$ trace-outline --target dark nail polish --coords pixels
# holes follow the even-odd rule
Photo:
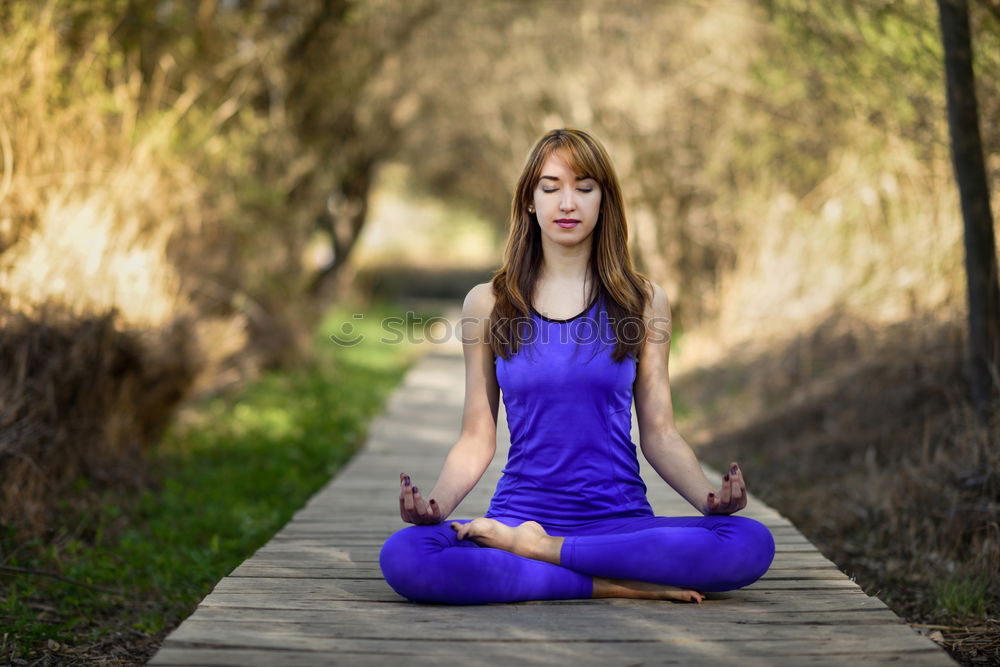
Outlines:
[[[725,474],[727,475],[724,475],[724,481],[729,481],[729,474]]]
[[[418,487],[414,486],[413,489],[413,493],[419,493],[419,491]]]
[[[409,486],[411,485],[411,481],[409,477],[407,476],[404,480],[404,484],[405,486]]]

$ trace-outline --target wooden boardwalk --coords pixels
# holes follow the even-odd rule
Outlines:
[[[727,593],[711,593],[702,605],[615,599],[551,601],[467,606],[414,604],[397,595],[383,580],[377,561],[381,543],[402,526],[397,505],[399,471],[409,472],[418,485],[430,490],[460,429],[464,389],[463,359],[459,343],[433,344],[388,402],[387,408],[371,425],[367,445],[272,540],[216,585],[194,613],[169,635],[150,665],[473,665],[556,664],[597,665],[682,664],[770,665],[904,663],[914,665],[956,664],[936,644],[912,630],[877,598],[869,597],[801,535],[789,521],[753,497],[743,514],[764,522],[774,533],[778,552],[770,571],[753,586]],[[451,517],[470,518],[484,514],[506,458],[507,428],[501,400],[497,457],[482,480]],[[690,515],[694,510],[665,484],[639,455],[651,503],[658,515]],[[637,428],[633,422],[633,441],[638,443]]]

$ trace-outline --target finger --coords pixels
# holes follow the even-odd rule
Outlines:
[[[404,507],[407,512],[412,514],[415,510],[415,507],[412,494],[412,492],[409,488],[404,491]]]
[[[742,471],[737,464],[733,463],[730,470],[730,476],[732,483],[733,511],[736,511],[746,506],[747,502],[747,491],[745,482]]]
[[[740,475],[738,469],[732,469],[730,473],[731,492],[731,496],[734,502],[738,503],[738,502],[743,496],[743,488],[740,479]]]
[[[441,520],[441,512],[440,508],[435,499],[431,499],[430,502],[432,517],[436,520]]]
[[[429,511],[426,503],[419,491],[418,487],[414,486],[412,488],[412,492],[414,503],[414,508],[419,516],[424,517],[428,515]]]
[[[709,492],[707,499],[707,508],[710,513],[715,511],[718,506],[718,500],[717,495],[713,492]]]
[[[414,508],[413,487],[409,483],[409,477],[404,482],[404,505],[407,511],[413,512]]]
[[[737,473],[737,477],[741,492],[744,499],[748,495],[746,482],[743,473],[742,469],[738,469]]]
[[[720,495],[720,504],[724,506],[728,505],[731,499],[731,484],[728,472],[723,479],[723,483]]]

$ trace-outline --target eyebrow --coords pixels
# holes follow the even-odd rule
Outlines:
[[[540,176],[540,180],[548,180],[557,181],[561,180],[558,177],[546,175]],[[591,179],[594,177],[588,176],[579,176],[574,180],[578,181]]]

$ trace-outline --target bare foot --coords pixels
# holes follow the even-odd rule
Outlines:
[[[515,527],[508,526],[491,518],[480,517],[463,524],[452,522],[451,527],[456,530],[459,539],[469,539],[480,545],[505,550],[529,558],[559,564],[560,553],[564,538],[549,536],[541,525],[534,521],[527,521]]]
[[[615,597],[622,598],[668,600],[701,603],[704,599],[704,595],[696,591],[648,582],[634,580],[593,577],[593,598],[608,598]]]

